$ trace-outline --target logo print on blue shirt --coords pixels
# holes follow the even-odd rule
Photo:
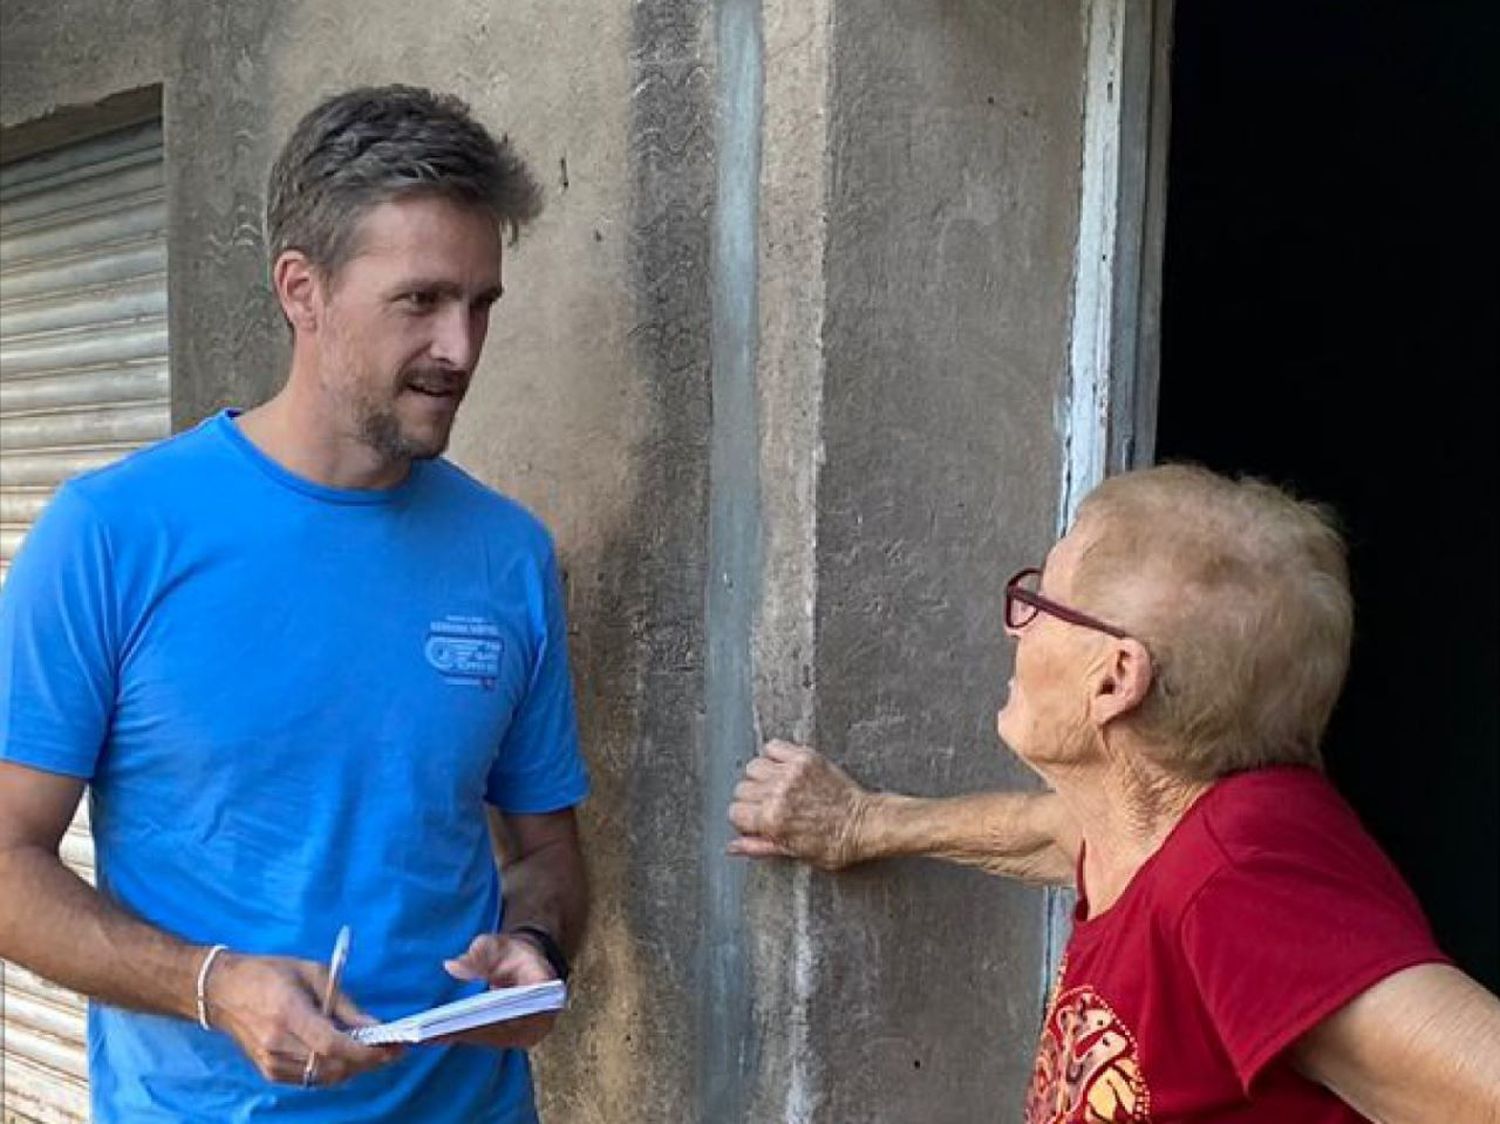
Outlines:
[[[449,682],[458,685],[480,686],[492,690],[499,675],[503,643],[498,624],[485,618],[466,616],[450,616],[431,623],[424,647],[426,661]]]

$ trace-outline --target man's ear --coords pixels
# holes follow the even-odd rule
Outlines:
[[[1114,640],[1095,684],[1094,694],[1090,702],[1090,713],[1095,725],[1102,726],[1133,711],[1142,703],[1150,689],[1155,673],[1149,653],[1139,641],[1128,637]]]
[[[295,331],[300,334],[315,333],[321,321],[321,313],[325,298],[325,280],[321,271],[300,250],[286,250],[276,260],[272,268],[272,284],[283,312]]]

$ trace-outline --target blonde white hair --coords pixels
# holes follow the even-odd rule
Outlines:
[[[1320,743],[1348,668],[1353,622],[1345,546],[1329,511],[1255,478],[1230,479],[1194,466],[1168,464],[1107,479],[1083,500],[1076,525],[1086,542],[1075,574],[1074,595],[1079,604],[1126,629],[1151,652],[1154,675],[1151,691],[1127,720],[1163,755],[1160,765],[1196,780],[1278,763],[1321,765]]]

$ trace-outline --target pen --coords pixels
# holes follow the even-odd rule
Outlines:
[[[351,934],[348,924],[339,929],[331,957],[327,980],[321,1003],[320,1012],[325,1019],[331,1015],[340,980],[348,955]],[[311,1086],[315,1076],[318,1056],[315,1052],[309,1055],[304,1071],[302,1083],[304,1087]]]

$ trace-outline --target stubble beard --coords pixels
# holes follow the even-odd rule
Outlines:
[[[449,417],[448,424],[414,432],[402,420],[398,406],[401,396],[408,392],[405,388],[408,378],[427,378],[436,382],[450,382],[462,397],[462,386],[454,380],[452,375],[433,372],[413,371],[405,373],[389,399],[371,393],[368,388],[360,388],[353,397],[355,432],[359,441],[387,463],[403,463],[435,459],[445,451],[449,443],[453,418]]]
[[[343,414],[351,420],[354,438],[384,463],[393,465],[435,459],[447,449],[451,435],[451,424],[433,432],[431,437],[425,440],[408,432],[402,422],[397,409],[397,400],[403,392],[405,379],[416,372],[405,372],[388,397],[373,389],[371,383],[354,375],[362,369],[358,361],[359,349],[341,332],[338,337],[331,367],[345,373],[331,384],[334,398],[343,400]]]
[[[435,441],[421,441],[406,434],[397,415],[390,409],[367,408],[361,411],[358,427],[359,440],[384,460],[390,462],[409,462],[435,459],[446,450],[452,429],[444,429]]]

